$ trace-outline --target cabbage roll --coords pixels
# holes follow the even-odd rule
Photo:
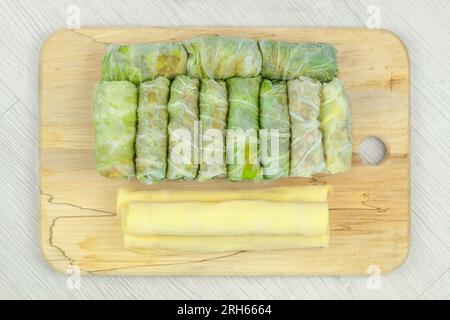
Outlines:
[[[252,180],[258,180],[262,178],[262,170],[259,163],[258,136],[259,124],[259,113],[258,102],[261,77],[256,77],[252,78],[232,78],[227,80],[229,111],[227,122],[226,149],[227,157],[227,170],[228,177],[231,181]]]
[[[199,159],[198,140],[198,118],[199,80],[182,75],[177,77],[171,84],[170,97],[168,105],[169,121],[168,127],[169,141],[167,178],[173,180],[179,179],[190,180],[194,179],[197,175]]]
[[[135,148],[136,148],[136,175],[139,180],[147,184],[164,179],[166,175],[167,161],[166,162],[167,152],[167,126],[168,118],[167,107],[169,92],[170,80],[163,77],[159,77],[154,80],[141,83],[139,89],[138,125]]]
[[[273,179],[289,176],[290,148],[290,125],[288,107],[288,100],[286,82],[282,81],[263,80],[260,91],[260,145],[261,163],[263,167],[264,179]]]
[[[261,54],[258,48],[258,43],[254,40],[220,36],[200,36],[185,41],[184,44],[189,56],[187,64],[187,72],[189,76],[198,78],[227,79],[233,77],[254,77],[259,75],[261,70]]]
[[[338,75],[338,70],[336,58],[336,50],[333,46],[323,43],[291,43],[269,40],[259,40],[259,46],[262,56],[262,68],[261,75],[265,78],[283,80],[291,80],[303,76],[312,78],[324,82],[328,82],[334,77]]]
[[[198,179],[202,181],[218,177],[222,177],[226,176],[225,147],[226,118],[227,118],[228,107],[226,83],[222,81],[203,79],[201,83],[199,108],[200,110],[201,136],[201,154],[200,165]]]
[[[352,155],[352,132],[351,111],[350,102],[344,88],[344,84],[337,77],[329,83],[323,84],[322,93],[322,99],[319,118],[322,131],[327,171],[330,173],[336,173],[345,171],[351,169]]]
[[[137,84],[147,80],[152,80],[159,76],[166,77],[172,79],[179,75],[186,73],[187,55],[185,48],[181,43],[157,43],[153,44],[119,45],[109,45],[102,62],[103,68],[103,80],[128,80]]]
[[[305,177],[311,177],[311,175],[325,171],[324,153],[322,143],[322,132],[320,131],[318,118],[320,110],[320,97],[321,83],[315,80],[304,77],[298,79],[288,81],[289,112],[291,121],[291,132],[292,136],[291,147],[291,161],[290,176]]]
[[[102,81],[97,84],[96,88],[94,112],[95,136],[95,151],[96,169],[101,175],[111,178],[125,178],[129,179],[135,176],[135,168],[134,163],[135,149],[134,149],[136,130],[137,90],[136,86],[132,83],[127,81]]]

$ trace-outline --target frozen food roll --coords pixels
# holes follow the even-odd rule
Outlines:
[[[264,178],[270,180],[289,176],[290,152],[290,124],[288,106],[288,100],[286,82],[280,81],[263,80],[260,91],[260,129],[259,133],[261,162],[263,169]]]
[[[269,250],[290,249],[313,248],[328,247],[329,241],[329,233],[321,236],[307,237],[294,235],[266,236],[175,236],[160,235],[146,236],[137,236],[125,234],[123,236],[124,248],[144,254],[149,253],[153,250],[162,250],[186,252],[203,252],[207,253],[231,251],[256,250]]]
[[[328,233],[328,206],[326,202],[309,203],[305,202],[275,202],[263,200],[229,200],[231,201],[213,202],[190,201],[186,202],[145,202],[133,201],[128,204],[128,210],[123,231],[127,234],[142,236],[149,235],[218,236],[245,235],[300,235],[308,237],[324,235]]]
[[[189,55],[187,66],[187,74],[192,77],[215,79],[227,79],[233,77],[254,77],[259,75],[261,70],[261,54],[258,48],[258,44],[255,40],[222,36],[198,36],[183,42]]]
[[[291,149],[290,176],[299,177],[310,177],[314,174],[324,172],[326,168],[322,143],[322,133],[319,127],[319,123],[318,118],[320,110],[320,91],[322,86],[320,82],[306,77],[301,77],[298,79],[288,81],[289,111],[291,123]]]
[[[168,105],[169,120],[168,127],[169,141],[167,178],[173,180],[181,179],[186,180],[192,180],[197,176],[199,159],[198,140],[198,130],[199,112],[198,108],[199,90],[199,80],[182,75],[177,77],[171,84],[170,93],[170,97]]]
[[[140,84],[139,91],[138,124],[135,148],[136,148],[136,175],[139,180],[147,184],[164,179],[166,177],[167,159],[167,147],[168,139],[167,128],[168,116],[167,107],[169,92],[170,80],[163,77],[159,77],[154,80],[144,82]]]
[[[322,90],[322,99],[319,118],[321,127],[323,134],[323,140],[326,163],[326,168],[328,172],[333,174],[349,170],[352,162],[352,123],[350,102],[346,93],[343,82],[336,78],[329,83],[324,84]]]
[[[259,121],[259,90],[261,81],[261,77],[254,78],[232,78],[227,80],[229,111],[227,122],[226,151],[227,157],[227,173],[228,179],[232,181],[253,180],[262,180],[263,174],[259,161],[259,145],[258,141]]]
[[[289,80],[298,78],[302,76],[309,77],[322,82],[328,82],[338,75],[338,69],[336,57],[336,50],[333,46],[323,43],[293,43],[270,40],[259,40],[259,46],[262,56],[262,69],[261,74],[263,78],[282,80]]]
[[[328,197],[329,189],[329,185],[310,185],[308,186],[295,186],[254,188],[248,189],[226,190],[169,190],[157,189],[159,190],[147,190],[135,191],[125,188],[120,188],[117,197],[117,211],[119,215],[128,205],[131,201],[153,202],[195,201],[208,202],[218,202],[232,200],[262,200],[288,202],[326,202]]]
[[[165,43],[122,45],[112,44],[108,46],[102,62],[103,70],[102,68],[103,80],[128,80],[137,84],[141,82],[154,79],[161,76],[171,79],[186,73],[187,59],[187,53],[184,47],[181,43],[174,43],[169,42]]]
[[[130,179],[135,176],[135,167],[134,163],[135,151],[134,147],[136,132],[136,115],[138,95],[137,88],[133,83],[126,81],[103,81],[96,84],[94,114],[95,136],[95,158],[97,171],[103,176],[111,178],[123,178]]]
[[[182,191],[156,190],[134,191],[123,189],[119,191],[117,206],[122,218],[123,242],[125,248],[143,254],[150,253],[154,250],[165,250],[181,252],[216,252],[242,250],[270,250],[327,247],[329,242],[329,224],[327,198],[328,186],[324,185],[298,187],[276,187],[259,189],[204,191]]]
[[[201,138],[200,136],[201,147],[200,154],[201,155],[198,180],[203,181],[218,177],[225,177],[227,172],[226,168],[225,147],[226,123],[228,108],[226,85],[224,81],[209,79],[203,79],[201,83],[199,109],[200,107]]]

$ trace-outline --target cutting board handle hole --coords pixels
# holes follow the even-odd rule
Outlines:
[[[370,136],[365,138],[360,142],[359,147],[359,154],[361,161],[365,164],[371,165],[376,166],[374,165],[379,165],[383,162],[388,158],[388,148],[384,140],[378,137],[374,136]]]

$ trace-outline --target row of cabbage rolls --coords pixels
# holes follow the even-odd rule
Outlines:
[[[338,173],[349,169],[351,165],[352,150],[350,105],[342,82],[336,78],[327,83],[304,77],[287,81],[262,79],[258,76],[251,78],[232,78],[227,80],[199,79],[181,75],[171,81],[164,77],[140,83],[139,87],[128,81],[102,81],[97,85],[95,108],[96,144],[96,166],[100,174],[109,177],[137,178],[145,184],[165,179],[206,180],[218,177],[228,177],[231,181],[273,179],[291,176],[308,177],[317,173]]]
[[[293,43],[270,40],[257,40],[220,36],[200,36],[180,42],[126,45],[109,45],[103,60],[103,80],[127,80],[136,84],[162,76],[172,80],[179,75],[186,75],[193,78],[223,80],[235,77],[248,78],[260,75],[264,78],[276,80],[289,80],[304,76],[324,82],[328,82],[338,75],[338,68],[336,60],[336,49],[331,45],[324,43]]]
[[[336,77],[338,72],[335,49],[326,43],[290,43],[267,40],[259,41],[219,36],[201,36],[179,43],[143,44],[126,46],[110,45],[103,60],[103,81],[97,84],[95,106],[96,150],[96,166],[100,174],[109,177],[137,178],[146,183],[167,179],[204,180],[227,176],[231,181],[272,179],[290,176],[308,177],[319,172],[337,173],[350,169],[352,150],[350,105],[342,82]]]

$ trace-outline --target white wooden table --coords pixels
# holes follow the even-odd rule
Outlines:
[[[107,1],[57,0],[36,1],[30,0],[2,0],[0,6],[0,146],[0,298],[56,298],[60,299],[81,298],[89,299],[108,298],[190,299],[198,298],[279,299],[321,298],[330,299],[357,298],[450,298],[450,148],[450,89],[449,85],[450,63],[450,2],[446,0],[414,1],[400,0],[341,1],[323,0],[309,1],[227,0],[220,1],[194,0],[168,0],[164,1],[138,0]],[[38,227],[38,145],[39,107],[38,103],[39,53],[42,42],[55,30],[76,24],[78,8],[81,25],[218,26],[373,27],[379,22],[381,27],[394,32],[402,38],[409,51],[412,75],[411,102],[412,169],[411,184],[412,244],[409,257],[399,269],[378,279],[376,275],[369,277],[82,277],[79,284],[73,275],[58,274],[48,267],[40,254]]]

